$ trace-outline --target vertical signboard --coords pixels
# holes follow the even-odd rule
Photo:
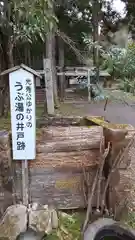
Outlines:
[[[13,159],[16,160],[30,160],[35,159],[36,151],[36,128],[35,107],[35,93],[34,78],[33,74],[23,69],[19,69],[9,74],[10,98],[11,118],[12,135],[12,139]]]

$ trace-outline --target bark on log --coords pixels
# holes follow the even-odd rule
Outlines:
[[[37,153],[61,152],[68,152],[75,151],[86,150],[95,149],[99,149],[100,141],[99,143],[99,139],[96,135],[92,137],[94,138],[88,139],[90,138],[84,138],[86,139],[80,138],[78,139],[77,137],[72,140],[57,141],[57,140],[52,142],[48,142],[40,144],[37,145]]]
[[[50,153],[46,154],[42,153],[43,154],[37,154],[37,156],[36,160],[32,161],[29,162],[29,166],[32,168],[38,167],[41,168],[47,168],[51,167],[56,168],[60,168],[63,170],[64,168],[69,169],[82,169],[82,164],[84,168],[85,167],[93,167],[99,164],[100,155],[100,151],[98,150],[90,150],[88,151],[83,151],[73,152],[69,152],[67,155],[67,152]]]
[[[49,139],[47,140],[58,139],[56,138],[63,140],[69,139],[73,137],[78,138],[87,138],[92,139],[95,135],[99,141],[100,142],[102,130],[102,127],[96,126],[93,127],[52,127],[44,128],[41,130],[41,134],[43,139]]]
[[[64,117],[60,115],[57,115],[53,117],[46,117],[42,119],[38,119],[37,123],[37,127],[40,128],[50,126],[67,126],[78,125],[82,119],[82,117],[78,116],[66,116]]]
[[[35,168],[30,170],[30,177],[31,175],[30,184],[30,190],[31,200],[32,202],[36,202],[42,204],[50,204],[57,207],[57,209],[71,209],[82,208],[86,207],[85,199],[84,198],[83,179],[84,179],[82,171],[62,171],[61,172],[53,169],[54,168],[44,169]],[[87,172],[89,181],[89,187],[91,187],[95,174],[95,169],[91,168],[91,172],[90,170]],[[96,200],[96,196],[94,196],[92,206],[94,205],[95,207]]]
[[[35,161],[32,163],[29,161],[30,166],[32,166],[30,169],[29,180],[30,186],[29,184],[30,194],[30,203],[34,202],[45,205],[46,204],[50,205],[55,206],[59,209],[76,209],[85,208],[86,204],[84,196],[84,177],[82,169],[78,169],[78,162],[75,162],[74,166],[75,168],[71,168],[69,172],[67,168],[57,169],[52,166],[48,160],[48,165],[44,165],[40,167],[36,166]],[[89,182],[89,187],[90,189],[95,175],[96,167],[90,167],[89,169],[85,168],[86,170],[86,176]],[[22,198],[20,194],[21,187],[16,187],[17,196],[20,196],[20,202]],[[18,182],[21,178],[21,164],[18,168]],[[96,193],[94,194],[92,206],[95,207],[96,205]],[[34,164],[33,167],[31,164]],[[80,166],[81,168],[81,163]],[[100,188],[103,189],[105,188]]]

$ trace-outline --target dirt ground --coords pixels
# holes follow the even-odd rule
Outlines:
[[[65,99],[64,103],[60,103],[60,104],[59,108],[54,113],[59,114],[65,116],[104,116],[106,120],[107,120],[113,123],[124,124],[130,124],[134,126],[135,128],[135,97],[133,96],[127,97],[125,101],[113,100],[109,101],[107,105],[106,111],[104,111],[105,101],[101,101],[88,103],[87,97],[79,97],[72,95],[70,97],[68,93],[68,98]],[[0,119],[0,128],[1,130],[6,129],[10,130],[10,113],[7,119],[3,118]],[[36,107],[36,114],[37,118],[41,118],[43,116],[44,110],[44,105],[39,103]],[[115,92],[115,95],[119,96],[120,94],[123,95],[123,92]]]
[[[131,94],[125,93],[119,90],[109,90],[109,95],[110,93],[112,97],[108,102],[106,110],[104,112],[105,100],[99,101],[97,102],[93,101],[89,103],[88,104],[87,93],[86,96],[81,96],[73,92],[67,92],[65,96],[65,100],[63,104],[62,102],[59,109],[55,112],[68,116],[72,115],[75,116],[75,115],[82,116],[90,115],[91,116],[103,116],[109,121],[113,123],[124,124],[130,124],[134,126],[135,126],[135,97]]]
[[[112,102],[107,104],[107,107],[105,112],[104,109],[105,102],[91,103],[86,102],[88,101],[80,101],[78,102],[74,102],[72,103],[66,102],[60,105],[60,109],[56,111],[58,112],[57,113],[68,116],[70,115],[75,116],[75,115],[80,116],[104,116],[106,120],[113,122],[111,123],[126,124],[130,124],[134,126],[135,126],[135,106],[132,102],[132,105],[128,105],[125,103]]]

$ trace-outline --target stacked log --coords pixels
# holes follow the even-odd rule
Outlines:
[[[63,126],[63,127],[65,126],[80,125],[80,122],[83,121],[83,118],[79,116],[65,116],[58,115],[54,116],[45,117],[42,119],[38,119],[37,122],[37,127],[40,128],[51,126]]]
[[[82,127],[73,127],[69,126],[71,127],[51,127],[43,128],[41,129],[41,133],[44,141],[46,138],[47,140],[60,139],[66,139],[66,140],[71,138],[72,137],[76,137],[80,138],[85,137],[85,138],[92,137],[93,139],[94,135],[100,142],[100,135],[102,131],[102,127],[98,126],[90,127],[80,126]]]
[[[63,152],[54,152],[46,153],[45,155],[44,149],[42,153],[38,153],[37,156],[36,161],[31,161],[29,164],[31,168],[34,167],[38,166],[40,168],[46,168],[50,167],[55,168],[60,168],[70,170],[68,169],[72,170],[73,168],[80,169],[82,168],[82,165],[88,168],[89,167],[94,167],[98,165],[99,163],[100,156],[99,151],[98,149],[92,150],[79,151]]]
[[[70,209],[83,207],[83,209],[86,205],[84,194],[84,175],[83,170],[85,169],[86,174],[89,179],[89,187],[91,186],[95,175],[95,172],[100,161],[100,147],[101,137],[103,133],[103,128],[98,126],[90,127],[77,127],[72,126],[68,127],[61,127],[49,126],[41,129],[37,142],[37,156],[35,161],[29,161],[30,175],[30,194],[32,202],[37,202],[43,204],[52,204],[56,206],[60,209]]]

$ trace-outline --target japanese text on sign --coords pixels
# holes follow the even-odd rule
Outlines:
[[[13,153],[13,158],[16,159],[34,159],[35,157],[35,95],[34,82],[34,78],[32,74],[24,70],[20,69],[15,72],[11,73],[9,77],[10,79],[10,93],[11,111],[12,131]]]

